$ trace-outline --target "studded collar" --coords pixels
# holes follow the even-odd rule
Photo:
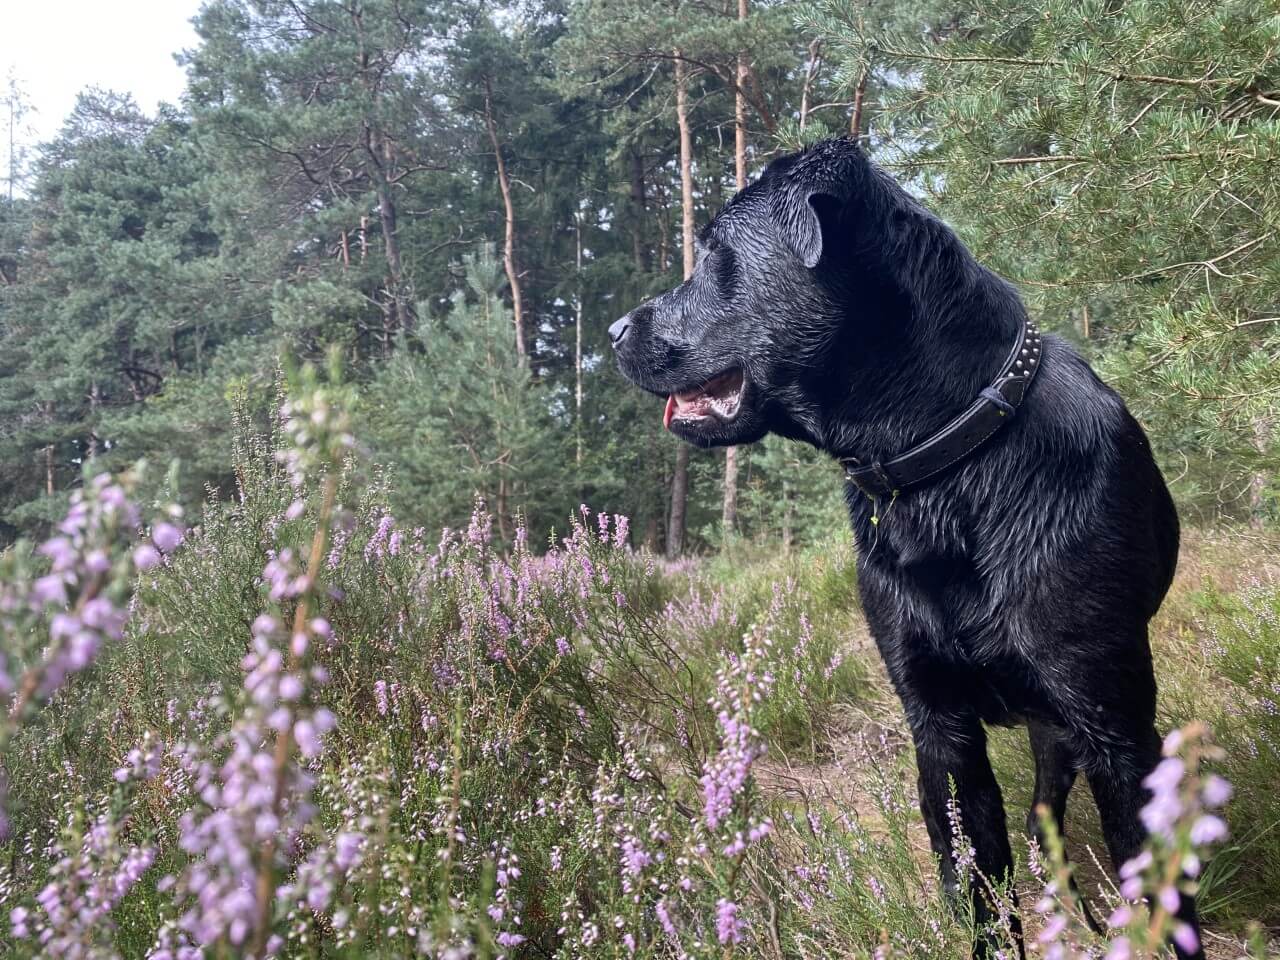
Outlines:
[[[893,458],[865,463],[853,458],[842,458],[847,479],[873,500],[882,497],[892,498],[939,475],[977,449],[1013,416],[1026,394],[1040,366],[1042,346],[1041,336],[1035,324],[1027,318],[1005,362],[994,380],[984,389],[967,409],[934,434]]]

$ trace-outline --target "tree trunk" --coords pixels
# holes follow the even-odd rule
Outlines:
[[[54,493],[54,453],[55,449],[53,444],[48,444],[43,448],[44,460],[45,482],[46,495],[51,497]],[[46,403],[44,412],[46,419],[51,426],[53,422],[53,403]]]
[[[688,113],[686,68],[681,50],[676,48],[674,64],[676,91],[676,108],[679,138],[682,212],[682,236],[683,276],[687,280],[693,275],[695,262],[694,237],[694,211],[692,169],[692,144]],[[682,442],[678,446],[671,491],[671,506],[668,523],[667,552],[668,557],[676,557],[683,553],[688,485],[689,446]]]
[[[821,38],[815,38],[809,43],[808,50],[809,59],[806,69],[801,98],[799,122],[799,129],[804,130],[807,124],[808,115],[810,111],[812,91],[820,70],[822,61],[821,50],[822,42]]]
[[[362,118],[364,146],[369,161],[367,171],[374,183],[388,275],[386,283],[389,304],[384,313],[384,350],[388,350],[394,327],[408,335],[414,334],[415,319],[409,293],[405,283],[398,233],[398,213],[392,194],[392,184],[396,165],[395,144],[386,136],[377,119],[382,80],[378,71],[374,69],[365,46],[364,9],[358,4],[348,10],[357,39],[357,58],[360,82],[366,94],[369,110]]]
[[[580,469],[583,461],[583,442],[582,429],[583,407],[583,326],[584,304],[583,275],[582,216],[579,210],[575,215],[575,255],[577,287],[574,310],[575,326],[575,346],[574,359],[575,381],[575,463]]]
[[[668,517],[668,527],[666,549],[667,556],[671,559],[677,558],[683,553],[686,528],[686,516],[689,478],[690,445],[679,440],[672,479],[670,509]]]
[[[747,184],[746,139],[746,103],[743,89],[747,80],[748,68],[746,51],[739,51],[737,66],[737,91],[735,97],[735,164],[736,186],[740,192]],[[722,507],[722,535],[727,540],[734,534],[737,523],[738,483],[738,448],[730,445],[725,451],[723,502]],[[748,0],[738,0],[738,21],[743,24],[748,16]]]
[[[16,177],[16,146],[15,127],[17,106],[15,92],[16,81],[10,73],[10,89],[7,101],[9,117],[8,156],[9,162],[7,190],[10,209],[12,209],[14,198],[14,188]]]
[[[644,160],[641,154],[633,147],[631,151],[631,199],[634,227],[632,236],[633,244],[633,257],[636,270],[646,274],[651,268],[651,260],[644,234],[644,218],[646,210],[646,193]]]
[[[484,107],[485,124],[495,156],[500,189],[504,204],[505,218],[505,233],[503,259],[504,269],[511,289],[516,349],[519,363],[523,366],[528,366],[529,355],[525,334],[523,299],[519,274],[516,263],[515,238],[515,216],[510,184],[498,136],[492,108],[492,89],[490,80],[486,77],[484,81],[485,90]]]
[[[681,52],[677,49],[675,64],[676,95],[676,108],[679,133],[679,155],[681,186],[683,276],[686,281],[693,275],[695,264],[694,229],[694,206],[692,168],[692,146],[691,131],[688,113],[687,82],[687,72]]]
[[[1271,478],[1270,472],[1256,471],[1250,483],[1250,507],[1249,526],[1255,530],[1263,530],[1266,526],[1264,494]],[[1262,415],[1253,419],[1253,446],[1260,455],[1264,455],[1268,448],[1272,432],[1271,422]]]
[[[380,178],[377,190],[379,219],[383,237],[384,249],[388,270],[388,285],[396,327],[407,335],[415,333],[415,320],[403,274],[401,253],[398,235],[398,213],[391,191],[390,184]]]
[[[782,485],[783,507],[782,530],[782,546],[785,554],[790,554],[793,544],[792,499],[789,483],[784,480]]]
[[[96,429],[99,408],[101,404],[101,397],[99,383],[95,380],[91,382],[89,394],[90,421],[87,442],[87,459],[91,460],[97,457],[99,453],[99,440]]]

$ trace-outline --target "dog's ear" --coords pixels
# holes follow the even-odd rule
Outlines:
[[[816,267],[822,258],[824,250],[838,240],[835,235],[849,220],[848,204],[856,197],[859,184],[867,173],[867,162],[856,142],[848,138],[833,138],[816,144],[802,152],[775,160],[766,172],[775,171],[777,186],[770,195],[770,209],[781,239],[809,269]]]
[[[818,189],[802,188],[797,185],[773,195],[771,206],[771,212],[782,240],[809,269],[816,267],[821,258],[824,245],[823,213],[829,215],[830,210],[838,201],[831,193]]]

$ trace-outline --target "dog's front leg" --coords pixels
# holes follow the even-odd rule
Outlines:
[[[920,804],[933,850],[939,859],[944,889],[959,909],[971,907],[977,933],[974,949],[975,958],[986,958],[1003,944],[1001,903],[1008,907],[1007,926],[1022,953],[1021,932],[1012,885],[1013,863],[1001,793],[987,755],[985,733],[977,716],[970,712],[942,713],[932,710],[909,710],[917,757]],[[962,886],[968,889],[969,905],[960,901]]]

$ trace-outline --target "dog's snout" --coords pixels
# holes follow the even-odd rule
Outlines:
[[[614,322],[608,329],[608,333],[614,347],[617,347],[626,337],[630,331],[632,326],[631,314],[629,314]]]
[[[622,349],[623,343],[630,337],[633,342],[638,338],[642,343],[648,340],[654,332],[654,310],[649,302],[637,307],[610,326],[608,331],[613,347],[618,350]],[[636,344],[631,342],[627,348],[634,351]]]

